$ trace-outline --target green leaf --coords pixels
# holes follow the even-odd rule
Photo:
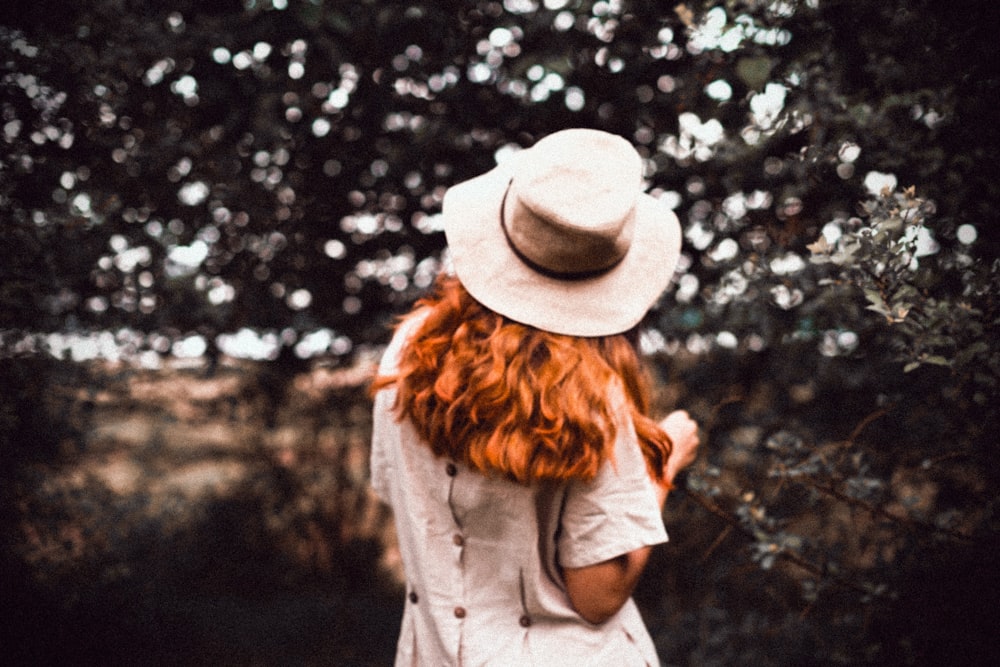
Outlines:
[[[975,342],[968,347],[965,353],[972,355],[978,355],[989,351],[990,347],[985,341],[980,340]]]
[[[749,88],[759,91],[763,89],[768,81],[775,62],[771,58],[761,56],[757,57],[746,57],[739,59],[736,65],[736,71],[737,75]]]
[[[879,291],[874,289],[865,289],[864,291],[866,299],[872,304],[866,307],[868,310],[872,310],[888,317],[891,311],[891,310],[882,297]]]
[[[945,335],[931,335],[924,339],[924,343],[929,347],[934,347],[938,348],[951,346],[955,342],[953,338]]]
[[[866,310],[870,310],[878,313],[888,318],[890,317],[890,312],[886,306],[884,304],[880,305],[870,305],[866,307]]]

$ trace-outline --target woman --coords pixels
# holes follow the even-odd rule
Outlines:
[[[455,275],[440,276],[435,291],[404,318],[384,356],[376,382],[371,484],[394,511],[408,589],[396,665],[654,665],[658,658],[631,595],[653,545],[666,541],[661,508],[675,473],[695,458],[697,425],[683,412],[674,412],[659,425],[646,415],[650,388],[631,340],[636,326],[669,282],[680,250],[680,231],[675,215],[641,192],[642,160],[631,145],[619,137],[595,130],[573,129],[552,134],[487,173],[449,189],[442,214]]]

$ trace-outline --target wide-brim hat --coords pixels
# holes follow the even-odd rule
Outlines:
[[[643,166],[641,157],[628,141],[615,135],[591,129],[568,129],[546,136],[527,149],[517,151],[488,172],[451,187],[445,194],[442,210],[444,229],[455,273],[468,292],[484,306],[515,321],[554,333],[588,337],[612,335],[626,331],[637,325],[667,287],[673,275],[680,252],[681,232],[676,215],[663,203],[642,191]]]

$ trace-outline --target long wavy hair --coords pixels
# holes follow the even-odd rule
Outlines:
[[[500,474],[522,483],[594,479],[602,462],[611,456],[617,427],[612,396],[622,395],[636,430],[650,474],[660,481],[672,446],[668,436],[648,415],[652,384],[628,334],[589,338],[555,334],[511,321],[476,302],[454,276],[441,275],[435,287],[400,323],[403,327],[410,318],[421,320],[400,356],[397,375],[376,377],[372,392],[394,385],[398,389],[395,407],[399,419],[410,419],[424,442],[436,455],[450,457],[486,474]]]

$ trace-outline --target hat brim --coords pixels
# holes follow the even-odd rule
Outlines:
[[[607,336],[624,332],[637,325],[667,287],[674,273],[681,247],[681,230],[676,215],[658,200],[646,194],[640,194],[637,203],[634,235],[629,249],[623,260],[607,273],[583,280],[561,280],[548,277],[529,268],[510,249],[500,224],[500,211],[504,194],[516,168],[517,159],[508,159],[489,172],[451,187],[444,198],[442,211],[445,235],[456,274],[469,293],[484,306],[515,321],[554,333],[587,337]]]

